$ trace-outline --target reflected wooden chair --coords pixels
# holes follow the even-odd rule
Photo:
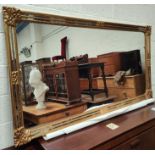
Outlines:
[[[62,60],[66,60],[66,47],[67,41],[67,37],[65,37],[61,39],[61,55],[57,55],[52,57],[52,60],[54,61],[57,60],[55,61]]]

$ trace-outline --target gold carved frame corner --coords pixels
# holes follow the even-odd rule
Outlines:
[[[28,129],[24,128],[24,124],[21,98],[20,92],[21,88],[20,83],[21,78],[20,76],[19,61],[17,41],[16,32],[16,26],[18,22],[23,21],[38,23],[49,24],[78,27],[89,28],[113,30],[118,30],[136,32],[140,32],[144,34],[145,42],[144,41],[145,47],[145,71],[146,91],[143,95],[120,102],[115,104],[115,108],[119,108],[120,105],[132,103],[147,99],[152,97],[151,82],[151,26],[144,26],[116,23],[101,21],[92,20],[76,18],[60,16],[56,15],[46,14],[27,11],[22,10],[14,8],[7,7],[3,7],[3,16],[4,26],[6,37],[6,42],[8,61],[9,67],[10,83],[11,97],[13,113],[14,131],[14,137],[15,147],[20,146],[29,142],[33,139],[44,135],[50,132],[56,131],[55,128],[60,129],[67,126],[72,125],[71,120],[75,119],[75,123],[79,121],[78,117],[83,118],[89,118],[93,117],[98,116],[102,113],[102,109],[93,110],[76,116],[72,116],[65,119],[65,121],[61,121],[61,120],[33,127]],[[111,110],[113,108],[107,105],[107,110]]]
[[[32,138],[31,133],[29,129],[26,129],[22,126],[14,130],[14,138],[15,146],[18,147],[27,143],[31,141],[31,136]]]
[[[7,25],[15,27],[18,20],[19,21],[21,18],[21,11],[19,9],[7,7],[3,7],[3,11],[4,21]]]

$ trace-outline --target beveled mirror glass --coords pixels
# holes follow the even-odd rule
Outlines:
[[[127,105],[135,103],[152,97],[151,85],[150,58],[150,44],[151,26],[144,26],[124,24],[74,18],[19,10],[15,8],[3,7],[4,22],[8,55],[10,78],[10,84],[12,101],[14,125],[15,145],[18,146],[25,144],[33,139],[58,130],[71,125],[100,115],[109,112],[113,109],[118,109]],[[58,65],[62,62],[69,62],[70,64],[65,65],[75,66],[74,61],[76,58],[76,62],[82,56],[87,54],[87,63],[91,64],[96,63],[104,63],[104,79],[102,78],[102,69],[96,68],[90,72],[93,77],[92,85],[96,88],[94,90],[106,88],[104,81],[105,79],[106,83],[107,93],[98,96],[90,102],[91,98],[83,94],[82,92],[90,86],[88,79],[81,76],[81,72],[78,71],[80,77],[76,83],[77,78],[75,77],[77,70],[84,66],[79,63],[77,68],[62,71]],[[35,67],[40,70],[43,80],[49,88],[45,96],[45,100],[47,108],[40,110],[36,109],[36,99],[34,95],[34,88],[29,84],[30,72]],[[86,111],[88,102],[92,105],[97,102],[93,101],[102,98],[108,102],[104,108],[99,108],[94,110]],[[59,61],[54,57],[60,54],[65,46],[66,60],[63,58]],[[115,68],[118,62],[116,61],[118,56],[123,67],[118,69],[120,71],[116,76]],[[72,85],[66,84],[61,80],[64,79],[70,78],[69,83],[72,83],[71,80],[75,81]],[[111,59],[110,64],[107,57],[113,55],[115,59]],[[68,99],[71,93],[74,98],[72,101]],[[76,89],[76,92],[72,94],[68,89],[69,87],[73,93]],[[51,69],[55,75],[51,75]],[[55,66],[59,68],[54,69]],[[78,96],[78,89],[80,93]]]

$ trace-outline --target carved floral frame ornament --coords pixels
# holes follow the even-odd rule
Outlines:
[[[121,107],[136,103],[137,102],[152,97],[151,82],[151,26],[143,26],[126,24],[116,23],[101,21],[92,20],[61,16],[49,14],[33,12],[21,10],[15,8],[7,7],[3,7],[3,13],[4,25],[6,37],[6,43],[8,59],[9,67],[10,83],[12,106],[13,111],[14,133],[14,142],[16,147],[20,146],[27,143],[33,139],[44,135],[48,133],[56,131],[63,128],[77,123],[100,115],[111,111],[114,109],[118,109]],[[36,126],[28,129],[24,127],[23,115],[21,98],[20,91],[21,85],[20,87],[21,73],[19,67],[19,61],[17,41],[16,32],[16,24],[21,21],[25,21],[37,23],[50,24],[61,25],[66,26],[81,27],[99,29],[120,30],[124,31],[139,32],[144,33],[145,42],[145,70],[146,90],[145,94],[137,97],[114,103],[109,105],[104,108],[100,108],[87,112],[73,116],[53,122]]]

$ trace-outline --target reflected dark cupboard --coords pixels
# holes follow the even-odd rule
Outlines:
[[[80,84],[79,77],[78,69],[78,65],[76,61],[63,61],[53,67],[50,65],[44,65],[43,70],[43,79],[45,82],[49,87],[49,92],[48,90],[46,99],[49,101],[54,101],[63,102],[67,104],[71,104],[73,103],[80,102],[81,100]]]
[[[80,82],[79,80],[78,65],[76,61],[63,61],[57,64],[53,64],[47,59],[49,58],[44,58],[36,61],[36,63],[32,63],[32,61],[28,61],[21,63],[22,75],[22,94],[24,95],[23,100],[24,102],[25,100],[25,105],[31,105],[34,103],[36,103],[34,97],[33,93],[33,89],[30,85],[28,81],[29,81],[29,75],[32,68],[33,67],[37,67],[40,71],[42,74],[43,81],[49,86],[49,90],[46,94],[46,101],[57,101],[63,103],[69,104],[79,102],[81,101]]]
[[[33,94],[34,89],[30,86],[29,81],[29,76],[30,72],[34,66],[35,67],[38,68],[38,64],[34,63],[31,62],[33,61],[27,61],[23,62],[20,64],[21,68],[22,77],[21,86],[22,100],[25,105],[30,105],[35,104],[37,103]]]
[[[142,74],[141,58],[140,54],[140,50],[132,50],[134,51],[120,52],[111,52],[106,54],[98,55],[98,59],[100,63],[101,62],[105,64],[105,75],[108,76],[113,76],[119,71],[128,71],[130,69],[131,74],[129,75]]]

